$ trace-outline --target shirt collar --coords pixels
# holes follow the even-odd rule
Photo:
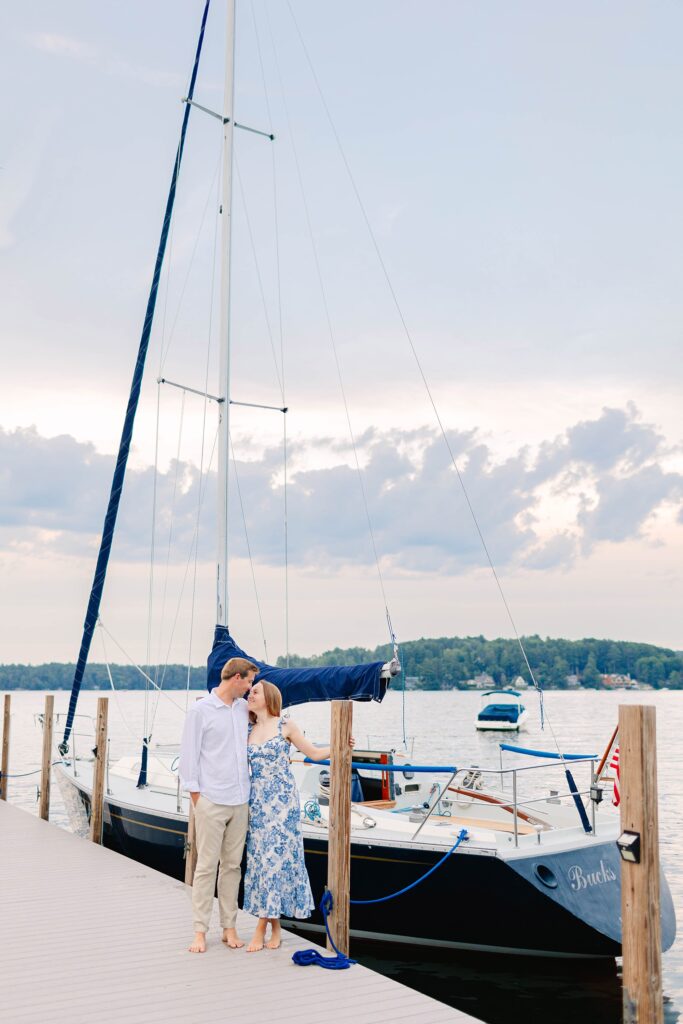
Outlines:
[[[216,693],[217,688],[213,688],[210,692],[207,698],[208,702],[213,706],[219,708],[234,708],[242,703],[246,704],[245,698],[235,698],[232,705],[226,704]]]

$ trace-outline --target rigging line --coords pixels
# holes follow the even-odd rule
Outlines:
[[[159,354],[159,367],[157,376],[162,377],[163,355],[166,337],[166,328],[169,300],[170,291],[171,269],[173,257],[173,246],[175,227],[175,217],[172,216],[170,226],[168,252],[168,259],[166,269],[166,283],[162,318]],[[178,176],[180,173],[180,169],[178,169]]]
[[[148,601],[147,618],[147,632],[146,663],[148,672],[152,672],[151,657],[151,643],[154,582],[155,548],[157,501],[158,469],[159,441],[160,411],[161,383],[157,382],[156,420],[155,433],[155,444],[153,478],[152,511],[150,553]],[[149,686],[145,685],[145,693],[143,718],[144,726],[143,736],[149,736],[148,728],[149,716]]]
[[[163,692],[161,688],[154,681],[136,662],[127,652],[111,633],[100,618],[100,624],[101,628],[133,667],[154,687],[158,690],[163,693],[164,697],[180,711],[184,716],[186,709],[174,701],[167,692]]]
[[[113,680],[104,637],[104,627],[102,622],[98,619],[98,625],[100,628],[100,637],[105,661],[105,665],[110,685],[122,722],[133,737],[136,743],[136,753],[139,748],[138,745],[140,738],[138,734],[130,724],[126,715],[123,710],[115,684]],[[147,742],[148,754],[160,765],[167,771],[169,766],[151,750]]]
[[[311,244],[321,296],[341,394],[359,482],[381,592],[387,616],[389,616],[387,596],[368,505],[362,470],[360,464],[337,348],[318,252],[313,230],[293,128],[284,89],[277,55],[274,50],[275,64],[282,94],[283,105],[288,126],[307,227]]]
[[[202,234],[214,186],[217,180],[221,161],[221,148],[218,157],[212,178],[210,182],[202,215],[182,287],[168,339],[164,350],[162,337],[162,350],[160,355],[159,376],[163,376],[163,372],[170,350],[173,341],[189,280],[194,264],[198,247]],[[222,147],[222,134],[219,141]]]
[[[531,680],[538,692],[543,694],[532,669],[497,572],[471,502],[430,387],[393,285],[350,166],[297,20],[295,16],[289,0],[287,5],[323,107],[338,148],[387,285],[425,389],[439,428],[446,446],[487,560]]]
[[[289,623],[289,569],[288,546],[288,457],[287,434],[287,418],[286,413],[283,417],[283,493],[284,515],[284,577],[285,599],[285,653],[286,667],[290,666]]]
[[[104,627],[101,618],[98,616],[98,624],[100,631],[100,638],[105,665],[111,689],[115,699],[122,721],[137,743],[139,740],[139,735],[129,723],[127,717],[124,713],[119,699],[119,695],[114,683],[111,671],[104,635]],[[143,727],[146,730],[146,723]],[[142,734],[146,735],[146,731]]]
[[[163,688],[165,676],[168,665],[175,632],[177,626],[180,609],[194,549],[194,542],[195,538],[194,534],[191,542],[179,595],[177,600],[175,613],[167,648],[165,660],[161,678],[161,683],[159,688]],[[214,439],[203,487],[200,479],[200,486],[202,490],[202,505],[206,495],[206,482],[212,465],[218,439],[218,426],[215,433]]]
[[[181,444],[183,429],[186,392],[181,391],[181,403],[175,463],[173,489],[171,503],[171,512],[169,526],[165,568],[157,648],[157,657],[160,658],[162,639],[163,626],[165,615],[170,567],[170,558],[172,542],[179,472]],[[156,701],[152,713],[152,729],[155,719],[160,697],[156,693]],[[156,664],[154,677],[157,682],[159,678],[160,660]]]
[[[218,233],[218,215],[215,219],[212,268],[207,335],[202,428],[200,459],[200,486],[198,490],[198,497],[195,533],[194,560],[188,648],[188,661],[185,702],[188,707],[191,677],[192,649],[195,609],[198,553],[201,513],[202,505],[202,492],[201,481],[203,473],[208,403],[208,389],[215,288],[217,243]]]
[[[176,192],[177,176],[186,136],[189,117],[189,103],[183,115],[176,160],[168,192],[163,221],[146,309],[118,451],[86,613],[78,658],[75,668],[63,737],[59,748],[62,756],[66,753],[84,673],[87,664],[94,628],[99,611],[109,563],[132,438],[152,329],[160,279]],[[188,96],[192,99],[198,71],[210,1],[206,0],[193,65]]]
[[[247,524],[235,454],[231,433],[229,433],[229,440],[232,457],[232,463],[242,518],[249,561],[256,603],[265,655],[264,660],[267,664],[268,658],[267,645],[255,572],[249,537]]]
[[[281,279],[281,271],[276,157],[277,149],[274,145],[270,147],[272,174],[274,232],[276,263],[276,279],[280,364],[282,380],[282,405],[286,408],[286,378],[285,369]],[[289,571],[288,542],[288,464],[287,419],[285,414],[283,418],[283,463],[284,561],[285,621],[285,658],[287,668],[290,663],[289,630]],[[267,114],[268,129],[272,135],[273,129],[273,120],[263,58],[260,35],[253,0],[250,5],[251,10]]]
[[[277,358],[264,288],[261,274],[249,212],[238,159],[235,152],[234,163],[237,174],[238,185],[245,215],[258,283],[271,350],[277,380],[283,407],[284,405],[284,390]]]

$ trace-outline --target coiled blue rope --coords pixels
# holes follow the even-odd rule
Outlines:
[[[321,899],[319,907],[323,916],[326,932],[336,956],[325,957],[318,950],[312,949],[297,951],[293,954],[292,959],[295,964],[301,966],[315,965],[334,970],[345,969],[358,962],[346,956],[337,948],[331,935],[328,924],[328,914],[333,910],[333,900],[332,893],[326,889]],[[404,894],[417,886],[436,871],[457,849],[463,840],[467,838],[467,830],[462,828],[455,842],[446,854],[422,876],[409,885],[398,891],[382,897],[366,900],[350,900],[350,904],[363,905],[382,903]]]
[[[347,969],[358,961],[348,957],[337,948],[331,935],[328,924],[328,914],[333,908],[333,900],[332,893],[326,889],[321,899],[319,907],[322,913],[328,938],[337,956],[323,956],[317,949],[309,949],[297,951],[292,955],[292,960],[296,965],[303,966],[316,965],[327,969],[336,970]]]

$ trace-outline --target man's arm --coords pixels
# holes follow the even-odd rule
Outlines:
[[[193,803],[196,804],[200,794],[199,789],[199,758],[203,728],[201,716],[197,709],[192,708],[187,714],[182,736],[179,766],[179,774],[183,790],[188,791]]]

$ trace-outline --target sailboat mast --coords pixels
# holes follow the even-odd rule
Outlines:
[[[217,594],[216,621],[219,625],[228,625],[228,503],[230,446],[229,437],[230,405],[230,306],[232,214],[234,67],[235,43],[235,0],[226,0],[226,46],[223,115],[222,191],[221,202],[221,300],[220,323],[219,374],[218,394],[224,398],[219,406],[218,481]]]

